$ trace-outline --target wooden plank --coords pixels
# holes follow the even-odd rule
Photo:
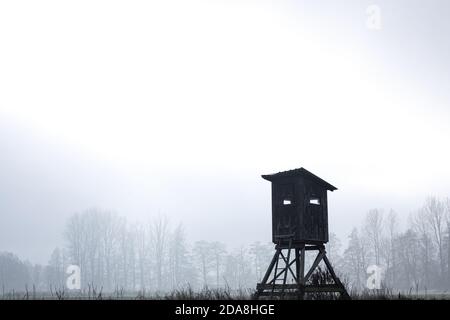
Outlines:
[[[298,284],[285,284],[287,285],[278,284],[272,285],[268,284],[262,285],[264,284],[257,284],[257,289],[260,290],[294,290],[298,291],[302,289],[306,292],[310,293],[315,292],[344,292],[345,290],[343,287],[337,284],[322,285],[310,286],[302,286]]]
[[[315,245],[313,246],[306,246],[305,249],[307,251],[312,251],[319,250],[323,249],[323,246]]]
[[[274,293],[270,292],[263,292],[259,293],[259,296],[272,297],[297,297],[295,298],[299,297],[300,294],[297,292],[284,292],[283,294],[275,292]]]

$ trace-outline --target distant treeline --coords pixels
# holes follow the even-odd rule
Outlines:
[[[384,267],[383,285],[388,288],[408,290],[427,291],[432,290],[447,291],[450,287],[450,199],[440,199],[431,196],[425,202],[423,206],[409,215],[407,225],[403,231],[399,229],[397,214],[392,210],[385,216],[381,210],[371,210],[366,215],[364,223],[360,228],[354,228],[349,237],[348,245],[343,252],[343,256],[335,256],[335,263],[337,268],[353,287],[358,288],[365,286],[367,275],[367,267],[373,264]]]
[[[64,232],[65,246],[54,250],[46,267],[21,261],[12,253],[0,253],[0,282],[3,292],[18,291],[26,289],[47,292],[65,287],[67,266],[73,264],[80,266],[82,288],[92,287],[108,292],[119,290],[130,291],[165,292],[189,286],[194,289],[225,287],[233,289],[254,288],[265,272],[274,252],[274,244],[256,242],[247,247],[228,249],[225,244],[219,242],[199,241],[191,244],[187,242],[182,224],[171,225],[165,217],[159,216],[145,224],[131,224],[123,217],[111,212],[98,209],[92,209],[73,215],[68,221]],[[341,242],[334,234],[330,234],[330,241],[326,247],[331,261],[342,280],[352,290],[362,290],[366,284],[368,267],[374,264],[384,268],[382,286],[398,290],[443,291],[450,289],[450,199],[428,198],[422,207],[410,215],[406,230],[399,230],[397,214],[392,210],[386,214],[380,209],[370,210],[366,215],[363,225],[354,229],[349,236],[347,248],[342,248]],[[314,260],[312,255],[308,260]]]

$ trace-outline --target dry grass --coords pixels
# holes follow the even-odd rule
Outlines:
[[[0,296],[0,300],[252,300],[255,292],[254,288],[233,290],[228,287],[216,289],[206,288],[199,290],[195,290],[189,286],[177,289],[167,293],[161,292],[146,292],[145,290],[136,292],[128,292],[121,288],[117,288],[112,292],[106,293],[100,288],[90,285],[86,290],[74,291],[68,291],[63,288],[53,288],[48,292],[37,292],[34,287],[30,290],[26,287],[24,291],[15,291],[5,292]],[[349,292],[352,300],[446,300],[450,299],[450,295],[446,293],[422,293],[411,290],[401,292],[388,289],[383,289],[379,290],[366,290],[360,291],[352,290]],[[339,296],[327,293],[315,293],[307,296],[306,299],[311,300],[338,300]],[[329,275],[325,274],[319,274],[311,279],[314,284],[329,283]]]

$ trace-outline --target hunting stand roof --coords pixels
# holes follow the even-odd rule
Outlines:
[[[301,177],[305,178],[322,186],[328,190],[333,191],[337,190],[337,188],[332,185],[324,180],[315,175],[307,170],[301,167],[296,169],[280,172],[273,174],[265,175],[261,175],[264,179],[272,182],[277,180],[281,178],[292,177]]]

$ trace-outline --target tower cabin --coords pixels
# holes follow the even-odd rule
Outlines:
[[[265,180],[270,181],[272,186],[272,241],[276,244],[286,245],[290,242],[293,244],[323,244],[329,241],[328,226],[327,191],[332,191],[337,190],[337,188],[303,168],[299,168],[291,170],[262,176]]]

